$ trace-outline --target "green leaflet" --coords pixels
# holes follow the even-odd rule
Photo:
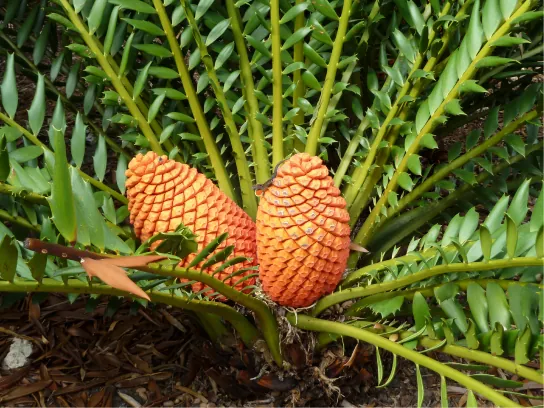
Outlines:
[[[213,4],[214,0],[200,0],[198,3],[197,8],[195,14],[195,19],[198,21],[205,14],[212,4]]]
[[[67,242],[72,243],[76,242],[76,233],[77,235],[75,208],[74,198],[68,169],[69,167],[67,160],[64,139],[64,134],[60,129],[53,127],[53,139],[55,150],[55,161],[53,174],[52,193],[50,198],[48,198],[55,225]]]
[[[519,226],[524,219],[527,213],[528,209],[528,202],[529,192],[530,180],[525,180],[516,192],[509,207],[508,206],[507,214],[512,220],[516,226]]]
[[[213,240],[207,245],[203,249],[203,250],[198,253],[188,266],[189,269],[197,265],[205,259],[219,247],[220,244],[226,240],[228,235],[227,233],[223,233]]]
[[[397,29],[393,33],[393,38],[397,46],[400,50],[410,62],[414,62],[416,54],[416,52],[414,48],[408,39],[404,35],[404,34]]]
[[[40,7],[37,4],[32,10],[30,14],[28,15],[18,31],[17,36],[17,47],[20,48],[22,47],[29,37],[32,29],[37,19],[38,13]]]
[[[42,60],[45,54],[47,43],[49,39],[49,34],[51,29],[52,23],[48,22],[44,27],[37,40],[34,47],[32,55],[33,55],[33,61],[35,65],[38,65]]]
[[[490,67],[494,67],[510,63],[518,63],[520,62],[515,59],[510,58],[495,56],[488,56],[483,58],[476,63],[476,67],[479,68]]]
[[[170,68],[159,66],[150,66],[147,71],[148,75],[162,79],[177,79],[179,76],[178,72]]]
[[[89,32],[92,36],[95,32],[99,27],[101,23],[104,16],[106,7],[108,3],[108,0],[96,0],[93,4],[90,14],[87,20],[87,23],[89,28]]]
[[[201,267],[201,270],[208,268],[220,262],[224,261],[232,254],[234,250],[234,246],[228,246],[223,249],[215,253],[206,260]]]
[[[36,87],[36,91],[31,105],[28,111],[28,115],[29,123],[31,129],[34,135],[37,135],[41,129],[45,116],[45,90],[44,79],[43,75],[38,75],[38,79]]]
[[[413,296],[412,307],[412,312],[415,320],[416,330],[420,330],[426,326],[426,319],[431,317],[429,307],[426,300],[424,296],[418,292]]]
[[[528,43],[530,43],[530,41],[520,37],[512,37],[507,35],[502,37],[501,37],[493,42],[491,46],[498,47],[511,47],[517,45]]]
[[[138,75],[134,84],[133,93],[133,100],[137,99],[144,88],[145,85],[147,81],[148,73],[149,69],[152,64],[152,60],[142,69],[140,71]]]
[[[486,293],[488,304],[493,305],[489,309],[490,324],[494,327],[496,323],[500,323],[504,328],[509,328],[511,320],[509,307],[506,298],[505,294],[503,290],[498,284],[494,283],[489,283],[486,289]]]
[[[167,116],[172,119],[186,123],[194,123],[195,121],[194,119],[187,115],[179,112],[172,112],[166,115]]]
[[[280,20],[280,24],[284,24],[292,20],[298,16],[299,14],[304,12],[310,6],[310,2],[303,2],[298,4],[297,4],[292,7],[284,14]]]
[[[172,56],[171,51],[167,48],[163,46],[156,44],[134,44],[133,47],[150,55],[155,57],[162,58],[167,58]]]
[[[120,7],[116,6],[112,10],[108,24],[106,36],[104,42],[104,55],[109,55],[113,42],[117,26],[118,18]]]
[[[126,69],[131,51],[132,46],[132,42],[134,38],[135,34],[134,30],[130,35],[126,42],[126,44],[123,53],[120,66],[119,67],[118,77],[122,77]]]
[[[302,40],[311,32],[311,28],[309,27],[303,27],[298,30],[289,37],[284,43],[281,48],[282,52],[283,51],[288,49],[298,42]]]
[[[104,234],[104,221],[97,208],[90,185],[82,179],[75,169],[71,167],[71,183],[74,193],[77,216],[78,232],[78,242],[83,245],[95,245],[100,251],[104,251],[105,247]]]
[[[120,6],[120,8],[125,9],[132,10],[140,13],[149,14],[156,14],[155,8],[148,4],[140,0],[107,0],[112,4]]]
[[[80,168],[84,158],[85,149],[86,131],[86,127],[81,116],[78,111],[76,118],[71,140],[71,150],[72,158],[77,168]]]
[[[211,45],[222,36],[229,27],[230,25],[230,19],[225,19],[219,23],[214,26],[207,37],[205,43],[206,47]]]
[[[126,172],[128,166],[126,157],[124,155],[120,155],[117,165],[116,170],[116,182],[120,192],[124,194],[126,190],[125,184],[126,180],[126,176],[125,172]]]
[[[72,96],[76,88],[78,81],[79,72],[80,66],[80,62],[75,63],[77,64],[72,65],[68,77],[66,81],[66,95],[69,99]]]
[[[183,100],[187,99],[186,95],[180,91],[172,88],[153,88],[152,91],[155,95],[159,95],[163,94],[168,98],[174,100]]]
[[[417,408],[421,408],[424,398],[424,385],[422,377],[419,366],[420,365],[416,364],[416,368],[417,388],[418,392],[417,401]]]
[[[139,20],[128,18],[122,18],[122,20],[133,26],[135,29],[143,31],[154,36],[164,36],[165,34],[161,28],[154,24],[148,21],[144,20]]]
[[[321,89],[321,86],[319,82],[315,76],[309,71],[305,71],[302,75],[302,79],[305,85],[309,87],[318,91],[322,90]]]
[[[537,11],[532,11],[526,12],[516,18],[512,21],[515,24],[533,20],[538,19],[542,19],[544,16],[544,12],[541,10]]]
[[[105,175],[107,164],[108,159],[107,158],[107,153],[105,140],[104,136],[100,135],[98,139],[97,147],[93,156],[93,164],[95,173],[100,181],[103,181]]]
[[[261,41],[256,40],[255,38],[250,35],[246,35],[245,37],[249,44],[257,51],[264,56],[268,58],[271,58],[272,56],[269,50],[265,44]]]
[[[10,167],[9,156],[8,152],[6,148],[6,137],[0,134],[0,181],[3,182],[7,180],[10,173]]]
[[[400,187],[401,187],[405,190],[410,191],[412,190],[414,185],[413,181],[408,173],[402,171],[399,175],[398,179],[398,183]]]
[[[334,20],[339,20],[339,18],[335,11],[331,5],[327,0],[315,0],[315,2],[311,2],[317,11],[325,16],[330,18]]]
[[[35,159],[43,154],[42,148],[38,146],[30,145],[32,146],[26,146],[13,151],[9,155],[11,159],[19,163],[24,163]]]
[[[532,211],[530,223],[530,231],[533,232],[539,231],[539,230],[544,224],[544,194],[543,190],[541,190]]]
[[[232,53],[234,49],[234,42],[231,42],[222,48],[215,61],[214,69],[217,70],[222,67],[227,60],[228,60]]]
[[[422,173],[421,163],[420,160],[420,156],[416,154],[412,154],[408,159],[407,166],[409,170],[413,173],[417,175],[421,175]]]
[[[5,110],[8,114],[10,118],[14,117],[17,110],[18,102],[18,92],[16,82],[15,70],[14,61],[14,54],[8,54],[6,61],[5,70],[2,83],[0,87],[0,91],[2,104]]]
[[[15,239],[7,235],[5,235],[0,245],[0,278],[9,281],[13,281],[15,277],[18,259],[18,251],[15,243]]]
[[[151,104],[149,108],[147,120],[148,123],[150,123],[154,120],[160,109],[166,97],[166,93],[162,93],[157,96]]]

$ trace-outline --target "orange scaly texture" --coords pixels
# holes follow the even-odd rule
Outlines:
[[[349,215],[345,208],[346,203],[339,190],[335,187],[326,167],[319,158],[305,153],[295,155],[281,165],[272,184],[261,197],[257,215],[257,253],[260,266],[259,276],[264,290],[273,300],[282,305],[294,307],[307,307],[324,295],[333,291],[342,277],[348,259],[350,240]]]
[[[235,246],[232,256],[244,256],[252,259],[228,268],[215,275],[220,281],[239,269],[256,265],[256,238],[255,225],[249,216],[207,178],[192,167],[169,159],[165,156],[159,157],[155,152],[149,152],[145,155],[139,154],[130,161],[126,175],[127,196],[129,201],[130,220],[134,227],[135,233],[143,242],[158,232],[173,232],[182,223],[197,235],[198,250],[201,250],[214,239],[223,233],[228,232],[228,238],[218,247],[217,252],[229,245]],[[225,283],[231,286],[252,271],[248,271],[240,275],[227,279]],[[240,290],[245,286],[255,284],[255,278],[251,278],[236,286]],[[197,256],[191,253],[179,266],[186,266]],[[192,285],[193,291],[199,291],[207,287],[199,282]],[[210,275],[220,264],[203,271]]]

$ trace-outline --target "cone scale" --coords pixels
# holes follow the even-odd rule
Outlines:
[[[270,187],[265,190],[261,198],[257,215],[257,254],[260,265],[259,274],[263,289],[273,301],[285,306],[298,307],[310,306],[322,296],[331,292],[335,289],[344,272],[349,254],[350,237],[349,218],[345,201],[335,186],[327,168],[319,158],[302,152],[293,156],[281,165]]]

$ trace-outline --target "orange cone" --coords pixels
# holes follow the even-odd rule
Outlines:
[[[228,238],[218,247],[217,251],[230,245],[234,246],[232,257],[243,256],[252,259],[225,269],[215,276],[222,281],[230,274],[242,268],[256,265],[256,251],[255,224],[243,210],[202,174],[192,167],[169,159],[165,156],[159,157],[155,152],[149,152],[145,155],[139,154],[129,162],[126,185],[129,202],[130,220],[134,227],[135,234],[143,241],[160,232],[173,232],[182,223],[197,235],[198,250],[201,250],[214,239],[223,233],[228,232]],[[228,279],[224,282],[231,286],[243,277],[254,271],[248,271]],[[238,290],[255,283],[255,279],[251,278],[236,286]],[[194,258],[196,254],[190,254],[179,266],[187,266]],[[193,291],[200,291],[206,286],[199,282],[192,285]],[[220,264],[204,270],[210,275]],[[155,242],[153,248],[160,243]]]
[[[257,253],[260,266],[259,276],[264,290],[273,300],[282,305],[296,307],[304,307],[309,306],[324,295],[333,291],[339,282],[344,272],[349,254],[350,238],[349,215],[346,209],[346,203],[321,160],[302,152],[293,156],[281,165],[271,186],[262,194],[257,215]]]

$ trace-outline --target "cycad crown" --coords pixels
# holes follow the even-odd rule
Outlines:
[[[182,223],[196,234],[199,251],[220,235],[227,232],[229,237],[219,246],[218,250],[230,245],[234,246],[233,256],[244,256],[252,259],[220,271],[217,277],[222,280],[237,270],[255,265],[256,261],[255,225],[249,216],[209,180],[195,169],[149,151],[145,156],[139,154],[130,161],[127,172],[127,195],[129,202],[130,220],[138,237],[144,241],[159,232],[172,232]],[[231,285],[250,272],[226,279],[226,283]],[[179,266],[188,266],[196,255],[191,253]],[[193,291],[200,291],[206,286],[201,283],[194,283]],[[253,278],[243,282],[243,286],[254,284]],[[212,267],[204,271],[210,274],[216,268]],[[158,241],[152,247],[158,246]]]
[[[349,253],[350,235],[349,216],[345,208],[347,204],[340,194],[321,159],[303,153],[295,155],[281,165],[271,187],[264,192],[259,205],[257,217],[257,249],[260,266],[259,276],[265,292],[275,301],[283,305],[298,307],[304,307],[310,305],[322,296],[333,291],[343,274]]]

